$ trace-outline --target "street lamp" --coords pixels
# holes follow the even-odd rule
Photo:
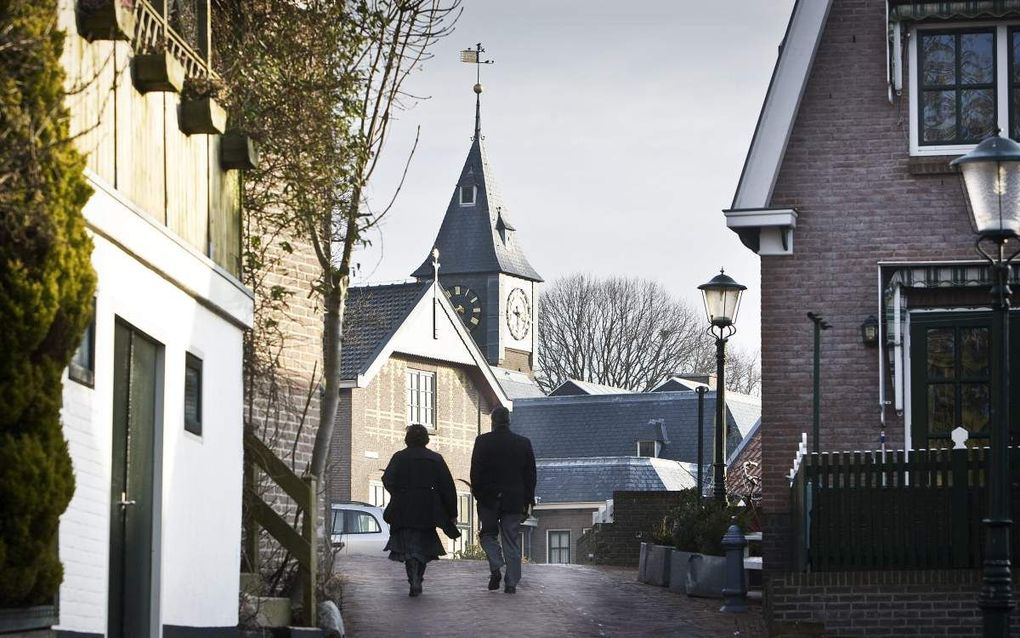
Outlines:
[[[738,283],[722,271],[706,283],[697,287],[702,291],[706,313],[710,326],[708,331],[716,340],[717,379],[716,400],[716,417],[714,443],[713,478],[713,497],[717,502],[726,503],[725,474],[726,422],[725,393],[725,346],[728,339],[736,332],[735,323],[742,294],[746,287]]]
[[[984,140],[972,151],[952,162],[961,171],[970,211],[978,237],[976,243],[977,251],[989,261],[992,277],[993,335],[998,346],[991,349],[998,358],[999,382],[998,392],[992,394],[990,450],[988,472],[989,499],[988,516],[983,522],[986,528],[983,568],[983,584],[979,600],[983,615],[983,632],[986,637],[1010,636],[1010,611],[1013,606],[1010,558],[1010,534],[1011,520],[1009,486],[1010,475],[1008,451],[1009,439],[1009,309],[1010,305],[1009,264],[1019,251],[1007,255],[1006,244],[1020,235],[1020,143],[995,135]],[[985,249],[985,244],[992,248],[991,252]]]

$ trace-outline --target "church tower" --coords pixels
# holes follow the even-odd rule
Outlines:
[[[478,82],[474,87],[476,98],[475,126],[472,144],[434,244],[439,251],[439,279],[450,300],[491,365],[533,374],[537,352],[538,287],[543,280],[527,260],[494,180],[481,134],[480,95],[484,87]],[[432,258],[430,254],[412,276],[421,279],[431,279],[433,275]]]

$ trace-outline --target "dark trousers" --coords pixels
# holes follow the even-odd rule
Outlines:
[[[480,543],[488,558],[490,570],[495,571],[506,565],[506,572],[504,578],[505,585],[513,587],[521,580],[521,548],[520,527],[524,517],[521,512],[505,513],[478,504],[478,514],[481,525]]]

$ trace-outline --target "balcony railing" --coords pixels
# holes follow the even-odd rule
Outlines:
[[[134,0],[134,8],[136,23],[133,41],[134,50],[139,53],[166,50],[185,67],[186,77],[204,79],[217,77],[211,66],[210,60],[208,2],[202,0],[190,2],[189,22],[193,19],[194,23],[188,31],[195,41],[190,44],[178,30],[172,27],[167,17],[147,0]]]
[[[904,569],[961,569],[981,567],[984,533],[981,521],[987,510],[986,472],[988,448],[971,449],[813,453],[800,455],[791,477],[794,564],[798,569],[814,571]],[[1020,468],[1020,448],[1010,448],[1013,520],[1019,520],[1017,479]],[[1013,534],[1013,556],[1018,555],[1020,534]]]

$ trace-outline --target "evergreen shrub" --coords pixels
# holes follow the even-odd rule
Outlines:
[[[668,512],[663,521],[663,529],[671,543],[677,550],[718,556],[723,554],[721,542],[734,517],[743,531],[748,531],[752,520],[752,514],[747,508],[718,502],[710,498],[704,498],[699,502],[697,488],[682,490],[680,503]]]
[[[83,176],[84,161],[69,138],[63,71],[60,60],[65,35],[56,28],[58,0],[0,0],[0,609],[51,603],[63,576],[55,549],[59,519],[75,490],[71,461],[60,425],[62,375],[90,318],[95,278],[90,262],[92,244],[86,233],[82,209],[91,192]]]

